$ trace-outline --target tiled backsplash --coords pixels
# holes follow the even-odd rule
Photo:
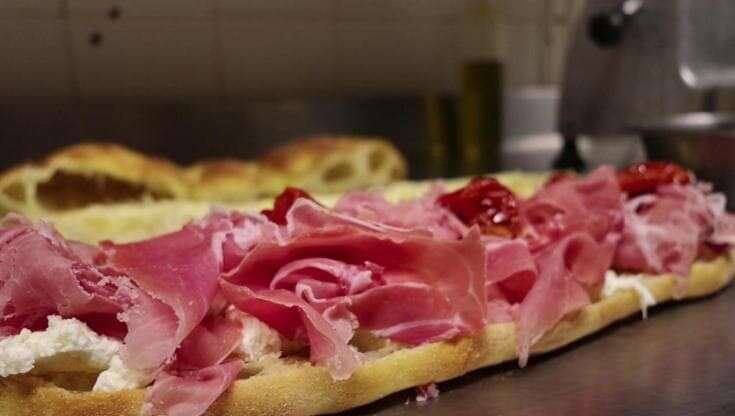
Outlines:
[[[506,63],[506,80],[511,87],[553,83],[559,79],[566,34],[574,10],[584,0],[157,0],[0,0],[0,96],[256,96],[310,94],[414,93],[458,90],[460,65],[463,61],[497,55]]]

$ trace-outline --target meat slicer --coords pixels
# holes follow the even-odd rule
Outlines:
[[[692,169],[703,179],[712,181],[727,192],[732,202],[735,195],[735,118],[727,112],[726,98],[735,81],[735,0],[587,0],[570,35],[563,76],[558,122],[558,129],[564,140],[563,150],[555,162],[555,167],[581,170],[592,164],[606,161],[607,151],[593,151],[596,161],[583,160],[577,149],[578,139],[584,137],[592,146],[624,152],[626,147],[643,144],[648,158],[673,160]]]

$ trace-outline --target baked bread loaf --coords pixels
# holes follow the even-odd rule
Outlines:
[[[288,184],[313,192],[327,193],[340,192],[388,183],[405,178],[407,173],[407,167],[401,156],[388,142],[376,138],[366,139],[358,143],[348,137],[339,137],[335,138],[316,138],[305,141],[298,141],[276,149],[264,157],[262,161],[264,168],[284,173],[289,180]]]
[[[334,381],[325,368],[313,366],[304,360],[293,359],[276,361],[241,378],[207,411],[208,416],[302,416],[334,413],[366,404],[407,388],[448,380],[474,370],[516,359],[514,324],[494,324],[474,336],[410,348],[382,347],[370,352],[370,358],[346,381]],[[95,378],[79,374],[62,374],[55,377],[15,376],[0,380],[0,416],[90,416],[94,415],[138,416],[145,396],[143,389],[109,393],[89,392]],[[560,322],[533,347],[532,354],[539,354],[560,348],[596,332],[615,322],[640,312],[639,296],[632,289],[621,291],[587,306],[574,315]],[[735,273],[735,263],[726,256],[712,261],[695,263],[689,279],[689,286],[684,299],[705,296],[719,291],[730,283]],[[643,279],[658,303],[671,302],[676,284],[674,276],[660,276]]]
[[[18,212],[34,215],[80,208],[96,203],[105,204],[126,201],[137,201],[187,198],[188,186],[182,178],[180,167],[163,159],[142,154],[115,144],[94,143],[76,145],[61,150],[36,163],[22,165],[11,169],[0,175],[0,212]]]
[[[97,247],[65,241],[47,225],[11,216],[0,229],[0,307],[0,354],[0,415],[136,415],[155,408],[170,415],[311,415],[333,413],[360,406],[406,388],[431,385],[488,366],[516,359],[524,366],[528,356],[560,348],[640,311],[659,303],[709,295],[727,287],[735,274],[735,216],[724,211],[725,197],[712,192],[678,166],[637,165],[638,179],[604,166],[584,177],[546,180],[545,176],[510,173],[494,178],[449,181],[445,189],[426,183],[398,183],[378,193],[355,192],[316,201],[305,191],[289,187],[261,216],[218,210],[176,232],[131,244],[106,242]],[[8,352],[26,337],[42,334],[35,317],[34,302],[46,302],[41,314],[48,318],[48,332],[63,319],[48,312],[63,310],[71,322],[92,310],[108,318],[88,321],[91,326],[124,321],[129,334],[146,335],[121,344],[86,327],[87,337],[111,343],[110,355],[131,344],[145,357],[164,348],[152,367],[126,367],[140,355],[88,360],[84,367],[74,363],[75,353],[89,353],[89,343],[18,364]],[[154,234],[171,208],[158,201],[155,214],[132,215],[133,221],[149,215],[140,230]],[[168,341],[187,319],[193,328],[179,345]],[[206,204],[193,204],[182,210],[179,220],[206,208]],[[90,309],[87,296],[64,297],[68,293],[90,293],[97,305]],[[503,183],[527,197],[519,201]],[[140,368],[159,371],[154,379]],[[253,211],[265,206],[256,204],[241,208]],[[125,215],[107,210],[113,220]],[[40,250],[50,258],[44,265]],[[15,304],[32,312],[27,316]]]
[[[0,174],[0,212],[16,212],[34,216],[40,216],[98,205],[169,200],[193,200],[215,202],[240,202],[275,196],[288,184],[302,186],[313,192],[340,192],[361,187],[376,186],[405,178],[406,164],[399,151],[385,139],[357,137],[322,137],[299,140],[274,151],[258,161],[244,161],[233,159],[207,160],[185,168],[163,159],[143,154],[114,144],[96,143],[81,144],[62,149],[38,162],[21,165]]]

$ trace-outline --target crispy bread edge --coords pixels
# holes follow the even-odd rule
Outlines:
[[[287,415],[302,416],[338,412],[372,402],[395,392],[415,386],[452,379],[473,370],[515,359],[515,332],[512,324],[489,325],[481,334],[448,342],[439,342],[413,348],[402,349],[366,363],[348,380],[336,382],[331,379],[325,369],[304,363],[285,365],[237,382],[206,413],[211,416]],[[69,416],[84,415],[88,416],[139,415],[144,394],[142,389],[108,393],[82,393],[65,390],[29,376],[18,376],[0,380],[0,416],[22,415],[47,416],[65,415]],[[561,322],[534,346],[533,353],[537,354],[557,349],[583,338],[615,322],[640,312],[638,298],[633,290],[625,290],[587,306],[577,313]],[[707,262],[697,262],[693,267],[686,298],[695,298],[713,294],[729,284],[735,273],[734,261],[726,256]],[[672,300],[675,286],[674,277],[669,274],[646,279],[646,284],[660,303]]]

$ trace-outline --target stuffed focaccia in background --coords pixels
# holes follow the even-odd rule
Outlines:
[[[259,160],[245,161],[234,159],[206,160],[187,167],[179,166],[170,161],[131,150],[115,144],[99,143],[80,144],[59,150],[38,162],[21,165],[10,169],[0,175],[0,212],[15,212],[36,216],[75,210],[97,205],[170,200],[221,202],[241,202],[278,195],[287,184],[300,186],[313,192],[341,192],[355,188],[382,185],[405,178],[407,169],[405,161],[398,150],[384,139],[364,137],[321,137],[298,140],[272,152]]]

